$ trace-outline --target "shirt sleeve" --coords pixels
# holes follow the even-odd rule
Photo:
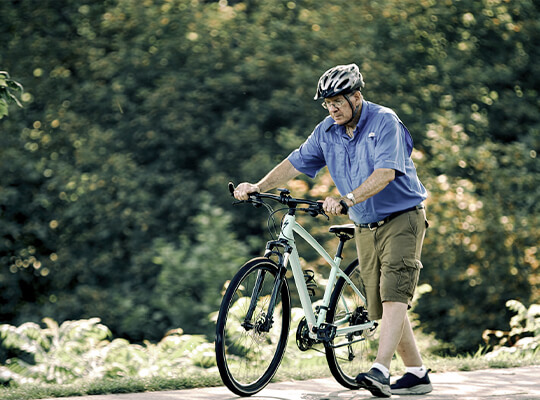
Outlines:
[[[383,123],[381,132],[377,142],[374,168],[389,168],[393,169],[399,174],[405,174],[406,170],[406,159],[409,157],[412,150],[412,140],[409,132],[397,116],[391,114],[387,114]]]
[[[292,152],[288,157],[288,159],[297,170],[305,174],[311,178],[314,178],[321,168],[322,169],[326,164],[323,152],[318,139],[318,130],[321,126],[318,126],[300,147]]]

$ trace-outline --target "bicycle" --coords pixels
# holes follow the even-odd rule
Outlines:
[[[281,363],[287,344],[290,329],[291,307],[290,291],[285,275],[290,265],[304,315],[296,330],[296,342],[300,350],[306,351],[318,344],[323,344],[327,363],[334,378],[343,386],[350,389],[359,389],[354,377],[368,365],[367,353],[378,323],[369,320],[359,272],[359,264],[356,259],[343,270],[340,266],[344,244],[354,237],[354,224],[330,226],[329,231],[340,239],[334,259],[296,220],[296,213],[304,212],[313,217],[321,215],[327,217],[320,202],[292,197],[287,189],[278,189],[281,194],[253,193],[247,201],[238,201],[233,204],[250,203],[258,207],[265,206],[269,212],[268,226],[278,211],[274,211],[267,200],[271,200],[285,205],[286,213],[283,218],[277,239],[268,241],[263,256],[255,258],[244,264],[229,283],[223,298],[217,319],[215,347],[217,364],[223,383],[234,393],[241,396],[250,396],[260,391],[270,382]],[[314,309],[310,296],[313,274],[305,274],[300,264],[300,257],[295,244],[294,232],[304,239],[331,267],[321,304]],[[232,195],[234,184],[228,183]],[[343,203],[345,214],[348,207]]]

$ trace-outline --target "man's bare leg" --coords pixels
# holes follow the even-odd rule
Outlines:
[[[418,349],[410,321],[407,315],[405,317],[402,335],[401,340],[397,347],[397,351],[402,360],[406,367],[421,367],[423,363],[421,356]]]
[[[429,371],[425,368],[419,351],[416,342],[411,324],[407,315],[405,317],[402,336],[397,348],[397,352],[401,358],[406,367],[406,374],[395,382],[391,387],[392,394],[405,395],[418,395],[430,393],[433,389],[428,376]]]
[[[380,333],[378,353],[375,362],[381,364],[389,369],[392,358],[402,341],[405,325],[405,320],[409,321],[406,315],[408,306],[407,304],[396,302],[383,302],[383,314],[380,327]],[[410,350],[404,341],[403,348],[410,352]],[[410,340],[408,330],[407,332],[407,344]],[[410,324],[406,325],[410,328]]]

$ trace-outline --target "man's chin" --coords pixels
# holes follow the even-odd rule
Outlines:
[[[338,118],[334,118],[334,120],[336,123],[336,124],[340,125],[344,125],[346,121],[343,118],[339,117]]]

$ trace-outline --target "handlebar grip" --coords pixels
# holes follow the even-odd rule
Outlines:
[[[230,192],[232,196],[234,194],[234,190],[235,188],[233,183],[231,182],[229,182],[228,185],[229,192]]]
[[[341,199],[340,204],[342,207],[341,214],[346,215],[348,214],[349,207],[343,199],[342,201]]]

